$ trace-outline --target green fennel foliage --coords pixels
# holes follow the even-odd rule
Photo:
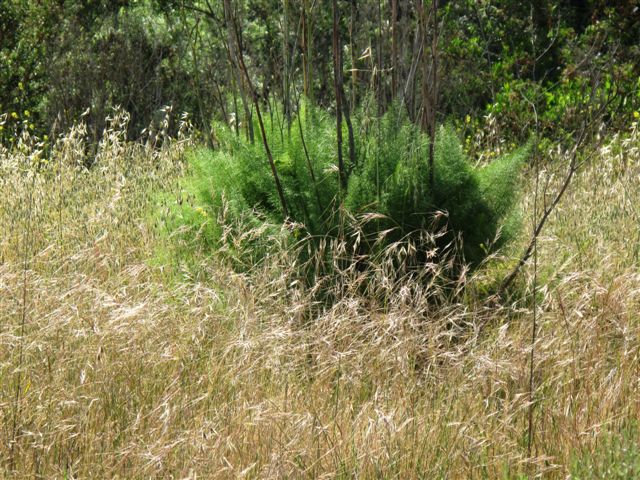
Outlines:
[[[516,201],[519,175],[530,147],[525,147],[495,160],[486,166],[474,167],[464,154],[457,137],[452,129],[441,127],[436,138],[434,166],[434,189],[430,192],[428,162],[429,139],[396,108],[391,110],[381,119],[378,132],[370,136],[362,163],[351,178],[346,205],[351,212],[374,212],[384,215],[384,221],[376,220],[374,230],[391,230],[387,240],[392,241],[417,235],[422,228],[434,228],[434,212],[445,212],[449,234],[439,239],[439,247],[444,250],[460,233],[463,239],[465,261],[477,264],[489,251],[489,243],[495,248],[506,242],[516,233],[518,222],[513,207]]]
[[[349,167],[350,176],[346,192],[341,190],[338,179],[334,120],[328,115],[303,105],[289,128],[277,114],[265,119],[268,140],[288,204],[292,235],[297,238],[303,233],[312,239],[335,238],[355,227],[350,219],[374,212],[376,219],[359,226],[368,234],[376,236],[384,232],[385,243],[411,238],[418,240],[423,229],[447,227],[448,233],[438,239],[438,247],[445,251],[459,235],[463,240],[464,261],[477,265],[489,252],[487,245],[498,246],[515,234],[517,223],[513,219],[513,206],[516,201],[519,174],[529,149],[525,147],[481,167],[473,166],[465,156],[454,131],[443,127],[438,132],[435,151],[433,192],[429,189],[428,136],[406,118],[399,107],[393,108],[381,118],[367,124],[361,119],[356,147],[357,162]],[[279,231],[284,219],[273,179],[260,137],[252,144],[224,125],[215,125],[219,148],[215,151],[200,149],[191,154],[192,173],[183,181],[185,195],[191,201],[175,202],[168,223],[169,230],[179,230],[198,237],[200,246],[213,249],[228,247],[225,232],[236,231],[235,238],[256,227],[272,233]],[[266,252],[265,234],[262,239],[253,235],[241,247],[253,250],[245,254],[257,257]],[[439,225],[433,224],[436,212],[445,212]],[[343,155],[348,158],[347,145]]]

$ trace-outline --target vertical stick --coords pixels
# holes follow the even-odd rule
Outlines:
[[[429,62],[428,56],[426,48],[422,48],[422,106],[421,125],[428,133],[430,139],[428,164],[429,170],[429,187],[432,193],[435,185],[434,165],[436,130],[437,88],[437,78],[438,54],[437,50],[438,34],[438,18],[437,11],[438,7],[437,0],[432,0],[431,9],[429,16],[432,20],[431,57],[431,62]],[[416,0],[415,4],[418,13],[422,34],[423,40],[427,38],[427,33],[428,19],[424,5],[424,0]]]
[[[342,150],[342,67],[341,54],[339,42],[339,33],[338,29],[339,19],[337,0],[333,0],[333,56],[334,78],[334,86],[336,102],[336,129],[338,153],[338,165],[341,187],[344,192],[347,186],[347,179]]]
[[[382,74],[384,67],[383,63],[382,40],[382,10],[380,0],[377,3],[378,22],[377,55],[378,63],[377,68],[378,104],[378,114],[381,115],[384,111],[385,97],[383,85]]]
[[[356,46],[354,42],[354,38],[355,24],[357,12],[357,0],[352,0],[350,6],[350,21],[349,28],[350,42],[351,64],[352,69],[351,72],[351,99],[350,110],[352,111],[355,109],[357,100],[358,80],[358,71],[356,65],[357,63]]]
[[[536,179],[534,199],[534,220],[533,224],[534,234],[533,239],[534,243],[533,248],[533,300],[533,309],[532,330],[529,373],[529,400],[528,423],[528,435],[527,440],[528,458],[531,458],[533,446],[533,430],[534,426],[533,421],[535,387],[534,382],[535,344],[537,336],[537,282],[538,262],[537,235],[535,234],[536,220],[538,218],[539,184],[539,161],[534,157]]]
[[[303,89],[305,97],[313,103],[313,86],[312,63],[312,45],[313,41],[312,32],[312,19],[310,13],[309,0],[303,0],[302,5],[302,25],[303,29],[302,38],[303,68]]]
[[[341,90],[340,92],[343,100],[342,103],[343,110],[346,126],[347,124],[348,135],[349,157],[350,162],[348,171],[346,172],[347,178],[351,171],[356,165],[355,143],[353,126],[351,120],[350,112],[350,108],[348,100],[344,91],[343,85],[341,85]]]
[[[398,11],[398,0],[391,0],[391,11],[392,33],[392,98],[395,99],[397,95],[398,89],[398,31],[397,19]]]
[[[421,83],[421,103],[419,111],[420,115],[420,124],[423,130],[429,132],[429,105],[430,101],[429,88],[429,57],[426,44],[427,40],[427,26],[428,20],[424,5],[424,0],[415,0],[415,6],[417,11],[419,30],[423,47],[420,51],[421,68],[422,72]]]
[[[231,64],[235,66],[236,79],[245,115],[245,119],[248,138],[252,144],[254,140],[253,124],[251,112],[248,106],[245,90],[243,87],[241,68],[239,64],[240,51],[241,47],[237,37],[234,34],[234,15],[231,6],[230,0],[224,0],[224,11],[226,26],[227,24],[228,44],[227,51]]]
[[[191,88],[195,91],[197,104],[200,116],[201,126],[206,137],[207,144],[210,148],[213,146],[210,128],[206,118],[204,104],[202,97],[200,88],[202,84],[200,77],[197,43],[199,39],[199,19],[197,19],[193,28],[189,33],[189,44],[194,63],[194,81]],[[182,13],[182,21],[187,24],[183,10]]]
[[[321,214],[322,212],[322,203],[320,198],[318,189],[318,185],[305,139],[302,123],[300,116],[300,109],[298,105],[298,113],[296,116],[301,140],[305,156],[308,170],[314,186],[314,190],[316,198],[317,203],[318,213]],[[297,102],[299,106],[299,97]]]
[[[23,278],[19,342],[18,353],[18,375],[16,385],[14,400],[14,409],[12,423],[12,436],[10,444],[9,465],[10,472],[14,471],[15,463],[15,447],[17,440],[19,424],[21,416],[22,398],[22,366],[24,359],[24,338],[27,321],[28,299],[28,275],[31,253],[30,245],[32,230],[32,211],[33,209],[36,173],[32,166],[29,172],[32,177],[32,181],[31,186],[28,190],[27,213],[26,220],[23,255]]]
[[[270,167],[282,209],[285,219],[289,217],[289,212],[283,189],[268,142],[261,112],[257,93],[254,88],[244,60],[244,56],[240,37],[240,33],[231,9],[230,0],[224,0],[225,12],[228,12],[228,26],[233,30],[229,32],[238,49],[238,58],[240,69],[244,73],[245,79],[249,88],[258,120],[264,147]]]
[[[429,134],[430,138],[429,153],[429,183],[431,192],[433,192],[435,184],[434,175],[435,177],[434,168],[435,144],[436,138],[436,114],[438,98],[437,85],[438,61],[438,53],[437,49],[438,37],[438,4],[437,0],[432,0],[432,8],[431,15],[433,19],[433,26],[431,50],[432,62],[432,76],[430,92],[431,92],[431,97],[429,113],[430,118],[429,123]]]
[[[534,380],[535,350],[535,345],[537,337],[537,288],[538,258],[538,254],[537,243],[538,237],[535,233],[539,202],[539,163],[537,153],[539,129],[539,122],[536,105],[533,104],[536,128],[536,142],[534,146],[534,156],[536,180],[534,197],[533,230],[534,247],[533,256],[534,260],[533,269],[533,310],[529,376],[529,400],[528,423],[528,435],[527,440],[528,458],[531,459],[533,450],[534,434],[534,408],[535,386]],[[536,46],[534,41],[532,41],[533,59],[534,59],[532,76],[535,82],[536,76]],[[531,24],[533,24],[533,8],[532,6],[531,19]]]
[[[289,60],[289,0],[283,0],[283,67],[283,95],[284,111],[287,122],[288,129],[290,129],[291,123],[290,87],[289,68],[290,63]]]
[[[308,28],[306,18],[307,0],[303,0],[301,7],[301,28],[302,30],[300,40],[300,45],[302,60],[303,89],[304,96],[308,98],[308,82],[307,59],[307,42]]]

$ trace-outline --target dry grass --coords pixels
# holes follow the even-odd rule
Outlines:
[[[0,452],[2,476],[16,478],[510,478],[531,475],[562,479],[580,470],[596,477],[621,466],[605,461],[601,471],[589,466],[590,459],[609,458],[609,438],[620,438],[640,415],[640,293],[638,221],[640,159],[638,134],[614,140],[580,174],[541,240],[540,333],[537,348],[534,458],[527,458],[528,360],[530,331],[528,301],[500,307],[472,298],[460,303],[433,303],[430,288],[379,276],[376,287],[387,292],[385,305],[345,284],[340,299],[331,309],[311,308],[311,299],[288,274],[290,257],[284,252],[248,274],[238,275],[210,256],[202,255],[199,277],[150,261],[162,240],[148,223],[153,191],[175,188],[185,143],[175,142],[161,150],[128,144],[113,127],[91,170],[81,167],[83,146],[78,131],[61,140],[47,164],[37,168],[37,145],[25,145],[23,152],[0,152],[0,228]],[[485,282],[479,274],[468,282]],[[316,311],[310,322],[304,312]]]

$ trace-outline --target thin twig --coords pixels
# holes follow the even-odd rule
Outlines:
[[[33,193],[35,189],[35,171],[29,170],[32,180],[28,195],[26,225],[23,255],[23,271],[22,298],[19,343],[18,348],[18,360],[17,379],[14,400],[14,411],[12,423],[12,433],[9,464],[9,470],[13,472],[15,464],[15,447],[17,440],[19,418],[21,417],[22,370],[22,366],[24,358],[24,337],[27,320],[28,278],[28,274],[30,255],[30,244],[32,224],[31,220],[33,205]]]

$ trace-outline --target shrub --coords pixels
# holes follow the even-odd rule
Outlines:
[[[447,213],[449,234],[440,238],[439,245],[442,250],[454,240],[453,235],[461,234],[464,240],[463,252],[466,261],[476,264],[489,252],[488,243],[496,240],[494,247],[502,244],[514,234],[517,223],[511,215],[515,200],[520,168],[529,149],[526,147],[499,158],[483,167],[474,167],[465,156],[457,137],[451,128],[440,127],[435,148],[433,192],[429,190],[428,151],[428,137],[408,122],[396,108],[382,118],[381,133],[369,141],[372,146],[361,167],[351,178],[347,206],[352,212],[376,211],[388,219],[380,227],[395,230],[389,240],[395,240],[416,234],[422,229],[433,226],[433,213],[440,211]],[[502,234],[495,239],[502,226]]]
[[[441,127],[436,141],[433,191],[429,188],[428,137],[407,119],[400,108],[393,108],[380,119],[378,126],[359,136],[357,147],[357,164],[352,165],[347,190],[341,191],[338,179],[334,121],[326,114],[303,106],[290,128],[273,119],[267,119],[267,135],[285,194],[293,227],[289,229],[295,239],[303,234],[312,239],[346,237],[357,228],[353,220],[374,212],[374,219],[364,225],[363,232],[379,238],[384,235],[383,246],[401,240],[412,239],[418,248],[433,248],[433,245],[420,244],[425,229],[446,229],[449,233],[440,236],[437,245],[440,252],[450,249],[458,236],[464,238],[461,260],[477,265],[490,250],[489,245],[498,246],[513,235],[517,222],[509,221],[515,199],[520,168],[528,151],[526,147],[479,167],[472,165],[466,157],[453,130]],[[225,233],[234,232],[236,240],[245,231],[260,226],[276,231],[284,220],[277,193],[261,142],[250,143],[224,126],[216,125],[219,150],[196,150],[191,156],[192,173],[184,180],[185,198],[174,203],[170,231],[185,226],[201,240],[200,245],[218,250],[228,244],[229,238]],[[235,244],[264,252],[266,247],[262,240],[253,236],[249,242]],[[359,244],[360,254],[373,253],[363,244]],[[499,235],[500,229],[508,224],[511,228]],[[434,217],[447,219],[434,224]],[[360,118],[360,127],[367,119]]]

